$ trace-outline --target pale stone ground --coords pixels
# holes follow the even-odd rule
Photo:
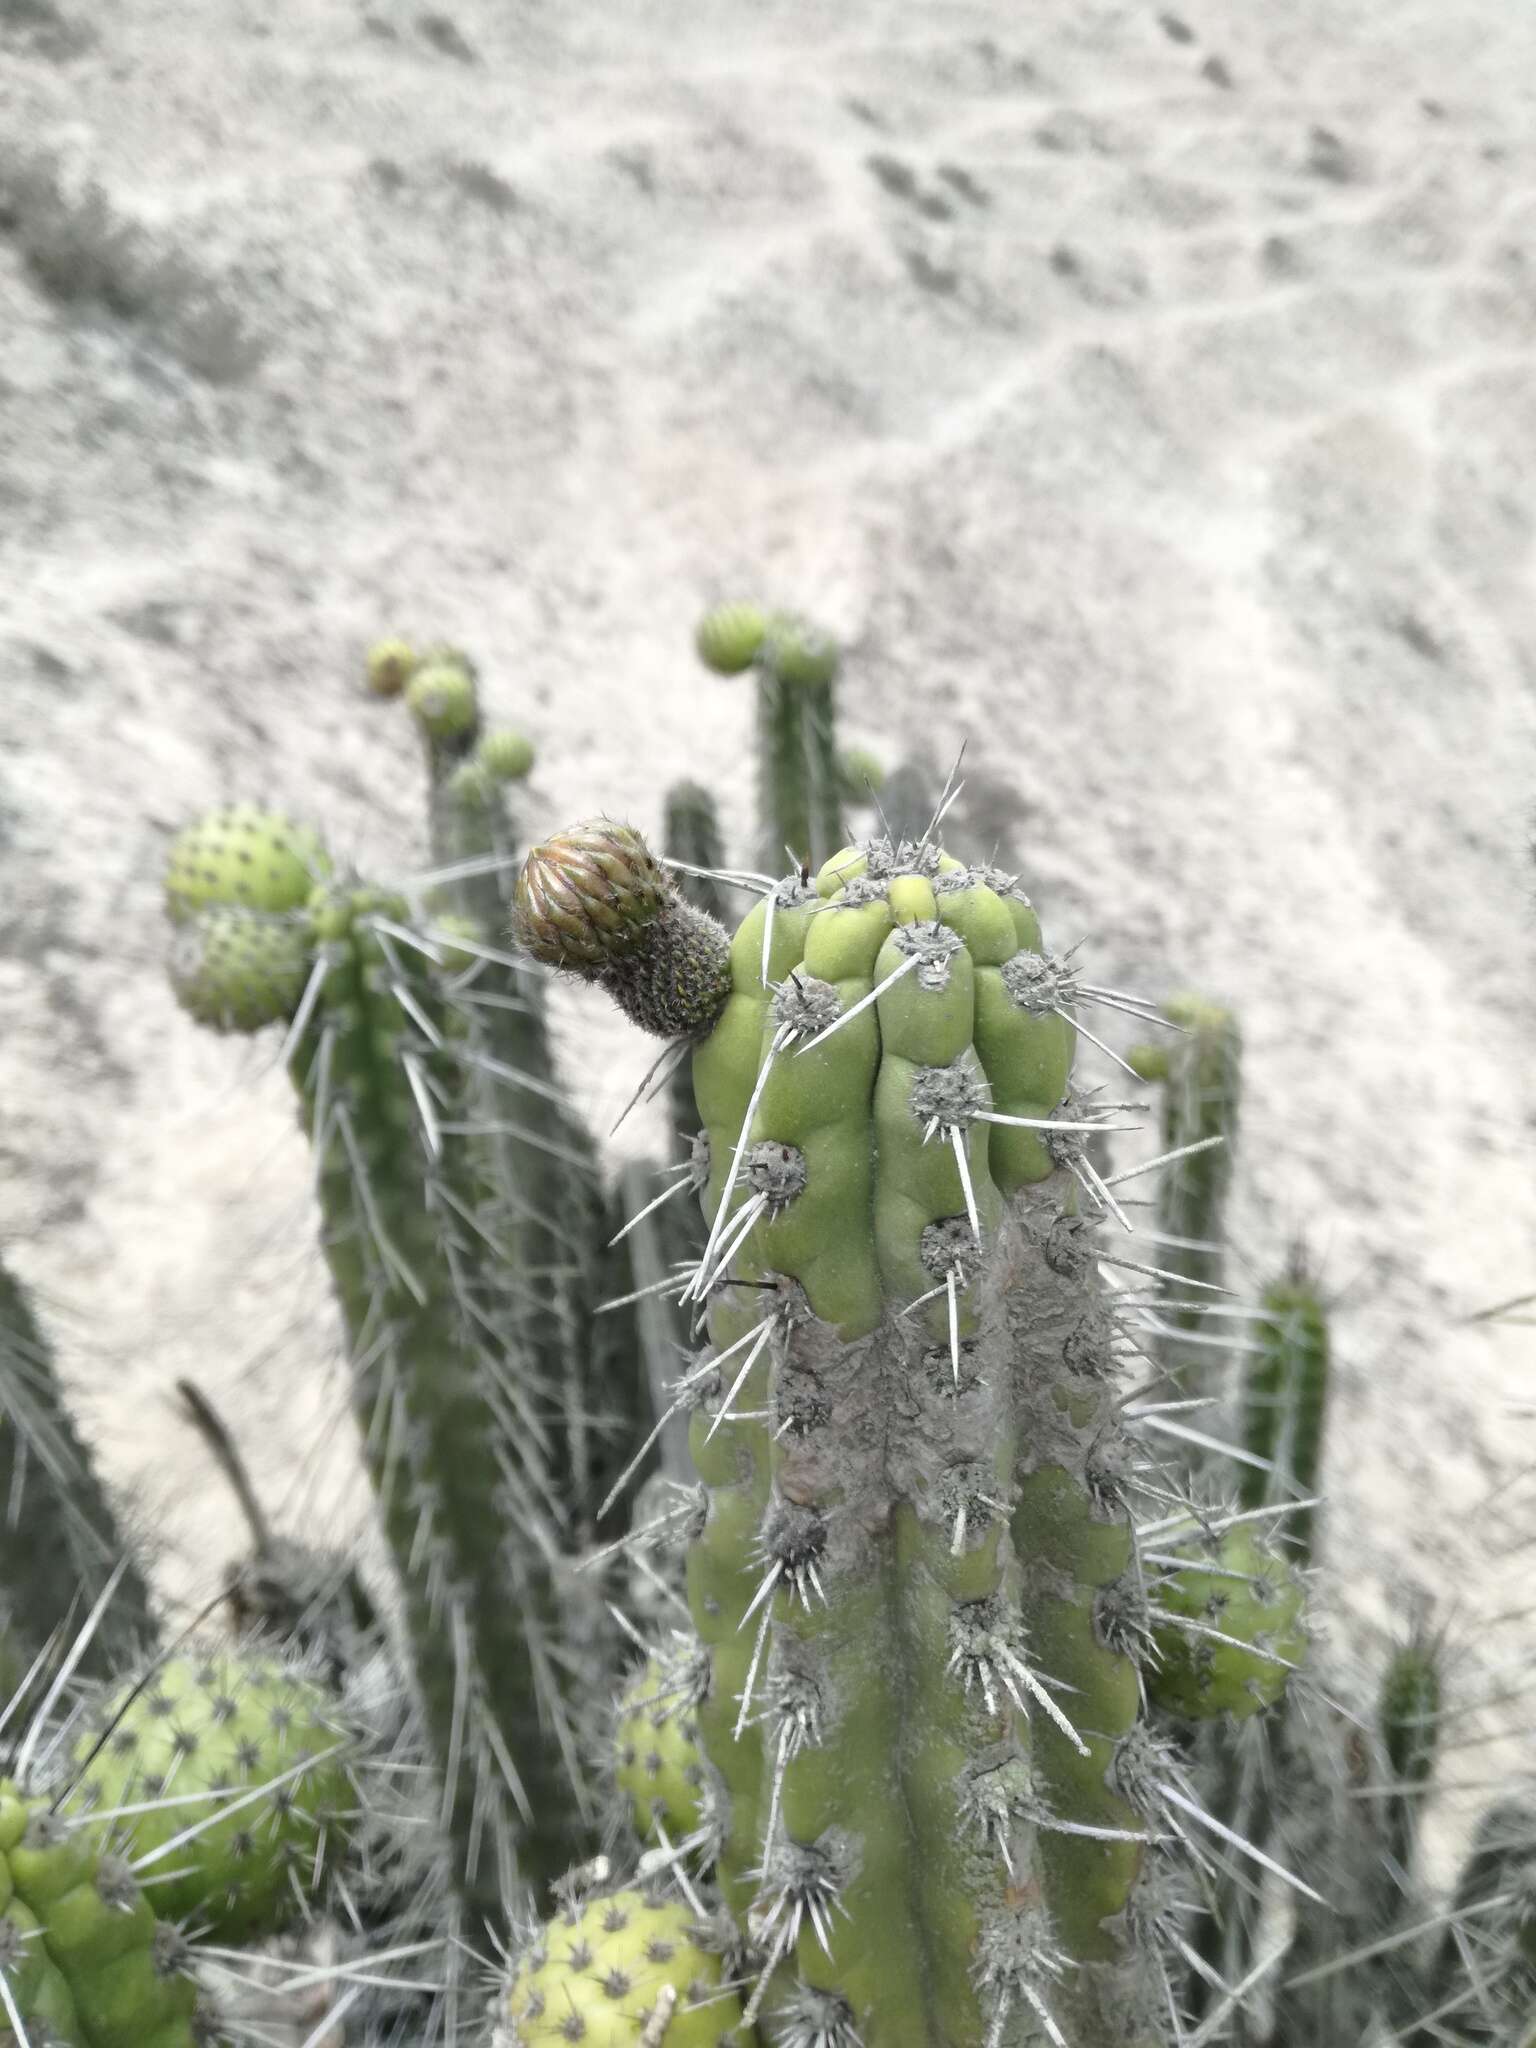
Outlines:
[[[1158,993],[1189,981],[1237,1003],[1249,1045],[1241,1251],[1256,1274],[1304,1227],[1340,1293],[1330,1555],[1351,1574],[1335,1634],[1367,1651],[1416,1587],[1448,1602],[1471,1698],[1529,1659],[1530,1624],[1485,1625],[1525,1602],[1530,1331],[1467,1325],[1469,1311],[1536,1285],[1531,976],[1536,388],[1536,13],[1501,0],[1123,5],[712,0],[712,5],[314,0],[0,0],[0,1233],[54,1312],[68,1371],[107,1469],[159,1532],[167,1597],[204,1596],[240,1531],[168,1389],[191,1372],[233,1416],[267,1498],[294,1530],[352,1526],[362,1511],[290,1102],[270,1054],[196,1033],[164,993],[156,870],[170,830],[222,794],[278,796],[373,865],[420,858],[418,772],[399,718],[358,702],[359,650],[383,626],[460,639],[484,659],[493,699],[540,740],[532,824],[606,807],[654,824],[665,781],[685,769],[716,781],[746,826],[745,696],[695,671],[687,636],[706,596],[756,589],[819,614],[851,641],[846,727],[888,758],[943,762],[970,736],[977,851],[1002,829],[1060,940],[1089,931],[1099,977]],[[581,998],[570,1001],[574,1076],[608,1121],[648,1054]],[[1478,1747],[1451,1773],[1470,1785],[1508,1754]]]

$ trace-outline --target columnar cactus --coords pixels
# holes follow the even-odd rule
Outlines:
[[[574,1395],[532,1337],[559,1317],[550,1262],[534,1271],[509,1259],[507,1237],[520,1224],[549,1230],[536,1190],[520,1187],[498,1148],[501,1126],[475,1089],[489,1062],[445,947],[414,923],[405,899],[346,880],[313,887],[302,911],[287,906],[299,873],[329,873],[329,862],[296,827],[240,811],[236,856],[217,860],[184,849],[230,841],[228,813],[183,835],[177,860],[178,954],[214,922],[263,932],[276,921],[303,944],[303,969],[273,1004],[238,1009],[238,985],[191,1007],[205,1022],[288,1023],[291,1066],[316,1158],[324,1247],[346,1327],[361,1439],[401,1581],[425,1731],[446,1784],[442,1802],[459,1882],[480,1921],[498,1926],[515,1885],[552,1882],[571,1860],[588,1784],[574,1721],[577,1695],[607,1682],[608,1663],[582,1640],[605,1620],[596,1584],[574,1578],[566,1562],[599,1483],[585,1448],[597,1433],[582,1381]],[[529,1123],[567,1114],[553,1082],[531,1074]],[[251,864],[237,857],[263,829],[276,848]],[[599,1225],[576,1248],[594,1260],[606,1233]]]
[[[834,688],[840,659],[834,642],[805,621],[783,614],[770,615],[751,605],[727,604],[707,614],[696,632],[696,647],[705,665],[726,676],[755,670],[759,825],[757,857],[770,874],[779,872],[787,856],[817,866],[841,844],[845,776],[837,751]]]
[[[1142,1723],[1142,1679],[1151,1622],[1129,1506],[1140,1455],[1121,1423],[1113,1304],[1101,1285],[1081,1137],[1100,1122],[1069,1095],[1075,985],[1012,878],[962,864],[926,840],[844,850],[810,883],[794,875],[757,904],[730,940],[683,904],[630,829],[600,821],[535,848],[518,886],[519,932],[537,955],[606,986],[642,1025],[694,1041],[693,1080],[708,1149],[707,1245],[686,1291],[707,1321],[711,1345],[681,1382],[708,1508],[688,1559],[689,1600],[709,1671],[696,1716],[721,1826],[719,1882],[756,1955],[750,2012],[796,2048],[996,2048],[1046,2037],[1074,2048],[1147,2048],[1168,2038],[1168,1998],[1158,1936],[1171,1892],[1149,1839],[1191,1827],[1176,1764]]]
[[[0,1564],[0,1679],[9,1664],[16,1684],[66,1620],[82,1592],[89,1601],[102,1592],[115,1568],[122,1567],[115,1594],[82,1654],[81,1669],[88,1675],[102,1674],[149,1642],[154,1633],[145,1581],[128,1556],[124,1535],[67,1406],[49,1341],[19,1280],[0,1262]]]
[[[1198,994],[1183,992],[1164,1003],[1163,1015],[1182,1035],[1131,1049],[1128,1061],[1143,1078],[1163,1082],[1163,1136],[1166,1149],[1177,1154],[1162,1177],[1157,1207],[1160,1264],[1198,1283],[1220,1283],[1224,1258],[1226,1200],[1231,1180],[1240,1109],[1242,1037],[1233,1011]],[[1186,1338],[1166,1338],[1159,1352],[1167,1366],[1193,1384],[1200,1358],[1213,1359],[1209,1348],[1198,1349]],[[1212,1343],[1196,1306],[1175,1302],[1163,1317],[1176,1330],[1191,1333],[1207,1348]]]
[[[1244,1505],[1251,1508],[1291,1499],[1299,1504],[1285,1519],[1286,1536],[1306,1559],[1313,1554],[1316,1523],[1315,1500],[1319,1491],[1329,1389],[1330,1349],[1327,1307],[1303,1247],[1293,1249],[1284,1271],[1264,1289],[1253,1333],[1254,1349],[1245,1360],[1241,1396],[1243,1444],[1253,1460],[1242,1467],[1238,1484]]]

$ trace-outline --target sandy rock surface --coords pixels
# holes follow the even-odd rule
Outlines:
[[[1329,1554],[1354,1575],[1341,1606],[1363,1649],[1417,1587],[1450,1599],[1473,1692],[1512,1658],[1520,1636],[1485,1622],[1525,1604],[1532,1333],[1466,1317],[1536,1285],[1530,814],[1536,789],[1536,14],[1502,0],[1123,5],[715,0],[711,6],[218,0],[0,1],[0,1238],[45,1299],[103,1464],[157,1532],[166,1597],[206,1598],[240,1526],[169,1390],[190,1373],[227,1409],[278,1519],[307,1534],[363,1515],[299,1133],[272,1051],[199,1034],[166,995],[157,869],[176,823],[220,796],[277,797],[374,870],[402,872],[423,856],[419,769],[401,717],[361,699],[360,651],[383,628],[458,639],[482,659],[491,704],[538,739],[530,825],[604,807],[654,826],[667,780],[688,771],[722,790],[744,853],[751,801],[745,693],[696,669],[688,636],[706,598],[757,590],[821,617],[849,642],[846,733],[931,774],[968,738],[973,776],[953,839],[1017,859],[1058,943],[1089,933],[1098,978],[1158,995],[1191,983],[1237,1004],[1248,1052],[1239,1250],[1256,1276],[1304,1229],[1339,1295]],[[606,1126],[650,1054],[594,1003],[567,999],[572,1079]]]

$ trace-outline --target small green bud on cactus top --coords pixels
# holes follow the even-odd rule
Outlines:
[[[175,932],[168,963],[169,980],[179,1005],[199,1023],[220,1031],[250,1033],[291,1017],[304,989],[311,965],[311,939],[309,925],[299,918],[266,915],[233,907],[217,906],[205,910]]]
[[[564,2048],[573,2041],[583,2048],[712,2048],[748,2042],[738,1998],[722,1988],[721,1959],[701,1945],[695,1916],[682,1901],[653,1900],[636,1889],[589,1900],[546,1923],[534,1945],[513,1970],[501,2007],[494,2048]]]
[[[294,1917],[356,1802],[347,1767],[348,1738],[334,1719],[334,1703],[325,1689],[268,1654],[216,1651],[172,1658],[136,1696],[130,1686],[105,1695],[74,1739],[74,1763],[81,1773],[67,1803],[77,1817],[100,1812],[104,1844],[128,1846],[148,1895],[162,1918],[191,1919],[229,1940],[275,1932]],[[210,1824],[171,1848],[178,1835],[204,1821]]]
[[[478,716],[477,692],[472,669],[463,659],[438,657],[419,666],[406,686],[406,704],[425,733],[433,740],[444,741],[462,737],[473,730]]]
[[[838,671],[840,659],[838,647],[830,637],[803,620],[788,615],[776,617],[769,625],[761,656],[764,665],[786,684],[801,689],[821,688],[832,682]]]
[[[707,1666],[697,1675],[686,1661],[653,1656],[633,1679],[619,1702],[615,1732],[617,1785],[630,1801],[636,1830],[643,1840],[651,1840],[658,1820],[673,1844],[692,1833],[700,1826],[705,1773],[695,1714],[702,1680],[707,1680]]]
[[[866,749],[849,748],[839,758],[839,772],[845,800],[851,804],[870,804],[883,787],[886,773],[876,756]]]
[[[318,881],[330,873],[331,862],[317,834],[283,815],[245,803],[216,809],[186,826],[171,844],[164,881],[167,912],[174,921],[182,922],[207,905],[228,905],[277,914],[302,907]]]
[[[1299,1575],[1255,1535],[1251,1524],[1229,1526],[1205,1563],[1195,1561],[1156,1583],[1150,1595],[1158,1663],[1148,1673],[1150,1694],[1162,1710],[1195,1720],[1227,1714],[1244,1719],[1280,1699],[1291,1671],[1305,1655],[1304,1589]]]
[[[409,644],[399,639],[386,639],[375,644],[367,653],[366,676],[369,691],[382,698],[394,698],[401,694],[417,668],[419,657]]]
[[[722,675],[737,675],[751,667],[761,651],[769,624],[768,615],[758,606],[740,603],[728,603],[717,606],[707,613],[696,630],[696,649],[706,667]]]
[[[603,985],[640,1027],[663,1037],[698,1036],[714,1026],[729,999],[731,990],[730,942],[722,926],[687,902],[637,831],[605,818],[572,828],[531,849],[515,888],[513,934],[535,959]]]
[[[529,773],[535,761],[535,750],[526,736],[512,729],[500,729],[484,735],[477,750],[477,759],[481,766],[499,782],[509,782],[521,779]]]

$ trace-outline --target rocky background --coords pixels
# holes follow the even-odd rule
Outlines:
[[[168,836],[190,811],[230,795],[280,799],[370,868],[402,873],[423,856],[420,774],[402,718],[361,697],[361,650],[383,629],[460,641],[481,659],[490,703],[541,748],[525,816],[535,830],[602,806],[654,826],[666,782],[687,771],[719,785],[743,853],[751,799],[746,695],[695,666],[688,639],[705,601],[741,592],[806,609],[848,643],[845,734],[931,776],[968,740],[969,787],[952,840],[1017,860],[1058,944],[1088,933],[1096,977],[1158,995],[1190,983],[1235,1003],[1248,1039],[1239,1266],[1258,1277],[1305,1231],[1337,1294],[1338,1389],[1329,1468],[1334,1653],[1365,1659],[1420,1592],[1444,1603],[1468,1707],[1468,1751],[1446,1774],[1471,1788],[1510,1759],[1488,1736],[1528,1718],[1531,1328],[1469,1316],[1536,1287],[1532,810],[1536,787],[1536,14],[1501,0],[1290,0],[1286,6],[780,0],[448,0],[443,12],[382,0],[0,0],[0,1238],[43,1297],[103,1464],[154,1533],[166,1600],[206,1599],[241,1535],[230,1501],[170,1396],[188,1373],[227,1411],[279,1521],[306,1532],[363,1518],[299,1136],[273,1050],[199,1035],[166,995],[157,873]],[[564,999],[572,1081],[607,1126],[650,1054],[582,995]]]

